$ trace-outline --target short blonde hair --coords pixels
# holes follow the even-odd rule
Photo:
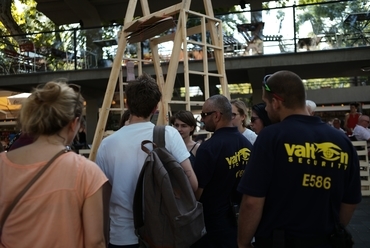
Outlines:
[[[36,137],[42,135],[51,135],[56,134],[69,123],[77,117],[81,118],[83,109],[84,100],[80,93],[78,85],[68,85],[65,79],[60,79],[58,80],[52,81],[33,89],[32,94],[23,102],[19,118],[21,124],[22,132],[32,135]]]

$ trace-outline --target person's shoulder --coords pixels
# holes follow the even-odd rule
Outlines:
[[[364,127],[357,124],[356,125],[353,130],[353,132],[356,131],[365,130],[365,128]]]
[[[165,130],[169,132],[178,132],[175,128],[169,125],[165,125]]]
[[[245,128],[247,129],[243,132],[246,134],[252,135],[256,135],[255,132],[254,132],[248,128]]]
[[[103,173],[97,164],[93,161],[79,154],[77,154],[73,152],[71,152],[76,160],[77,160],[77,165],[80,166],[82,171],[89,170],[90,172],[92,171],[95,173]]]
[[[167,136],[168,136],[172,138],[180,138],[182,141],[182,138],[178,131],[178,130],[171,126],[167,125],[165,127],[165,137],[167,140]]]
[[[251,130],[247,128],[246,129],[243,133],[243,135],[247,138],[251,138],[255,140],[257,136],[257,134]]]

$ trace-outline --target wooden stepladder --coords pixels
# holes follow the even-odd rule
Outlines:
[[[190,74],[198,75],[203,77],[204,89],[204,99],[210,98],[209,79],[212,77],[218,78],[220,83],[220,89],[222,94],[230,98],[225,70],[222,25],[222,21],[214,17],[214,14],[211,0],[203,0],[206,15],[190,10],[191,0],[183,0],[179,3],[150,14],[148,0],[140,0],[143,17],[134,20],[134,14],[138,0],[130,0],[128,5],[124,22],[124,26],[120,32],[117,52],[112,67],[105,95],[93,141],[89,159],[95,160],[97,150],[103,137],[105,126],[107,121],[110,108],[119,75],[121,75],[119,82],[120,96],[123,96],[122,77],[122,63],[127,43],[139,43],[149,38],[153,64],[156,75],[156,79],[162,93],[162,99],[159,105],[159,109],[158,124],[165,124],[170,104],[181,104],[186,106],[186,110],[191,111],[191,106],[200,106],[205,102],[191,101],[189,91],[190,84],[189,79]],[[183,63],[185,95],[185,99],[180,101],[172,101],[172,95],[176,77],[178,72],[180,55],[184,49],[183,56]],[[167,68],[167,73],[165,78],[162,70],[160,56],[158,49],[160,44],[168,41],[173,41],[173,48]],[[189,66],[189,56],[187,50],[189,44],[200,47],[203,54],[201,61],[203,66],[199,70],[199,67]],[[210,72],[208,68],[208,54],[213,54],[217,72]],[[200,25],[187,28],[187,24],[189,16],[198,18]],[[170,21],[176,28],[176,32],[158,37],[158,35],[169,29]],[[137,63],[138,67],[138,75],[142,74],[142,65],[144,60],[138,55]],[[196,41],[188,38],[193,35],[197,35],[202,39]],[[176,16],[177,20],[173,20]]]

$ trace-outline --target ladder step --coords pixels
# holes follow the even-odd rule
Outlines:
[[[201,47],[206,46],[208,48],[212,48],[216,50],[221,50],[222,48],[223,47],[209,44],[204,44],[204,43],[192,40],[187,40],[187,43],[190,44],[201,46]]]
[[[191,106],[203,106],[204,102],[205,101],[191,101],[189,102]],[[185,101],[171,101],[168,103],[173,104],[187,104],[187,102]]]
[[[208,72],[196,71],[190,70],[188,71],[190,75],[191,74],[202,75],[204,76],[206,75],[215,77],[219,77],[221,78],[225,76],[221,74],[212,73]]]
[[[105,110],[112,111],[122,111],[122,108],[109,108]],[[101,112],[102,110],[102,108],[98,108],[100,109],[97,111]]]

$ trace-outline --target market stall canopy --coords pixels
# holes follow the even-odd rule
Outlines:
[[[18,105],[22,104],[23,100],[27,99],[29,97],[30,93],[20,93],[20,94],[9,96],[7,98],[10,104],[13,105]]]
[[[61,25],[75,23],[83,23],[85,27],[100,26],[103,21],[108,22],[121,21],[125,16],[129,0],[60,0],[35,0],[37,3],[37,9],[58,25]],[[157,11],[181,2],[181,0],[162,0],[158,1],[150,0],[148,2],[150,11],[153,12]],[[241,3],[262,2],[262,0],[248,0],[244,1],[238,0],[231,0],[227,1],[223,0],[212,0],[213,8],[229,8]],[[202,11],[204,8],[204,4],[202,0],[193,0],[190,9],[196,11]],[[143,15],[140,7],[136,9],[135,16],[141,16]]]

